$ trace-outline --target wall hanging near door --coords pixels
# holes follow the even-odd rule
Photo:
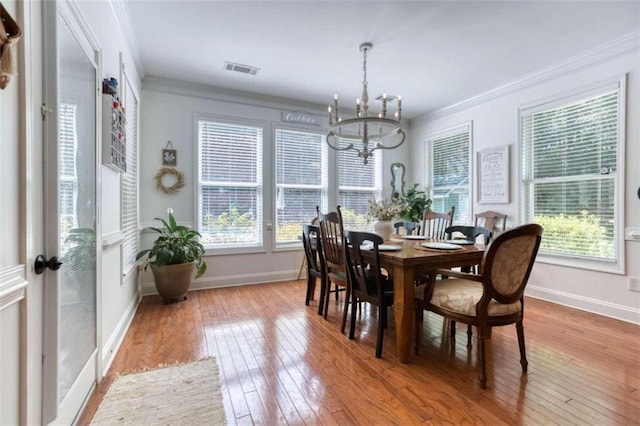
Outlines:
[[[164,166],[158,171],[154,177],[156,184],[156,188],[166,194],[173,194],[178,192],[181,188],[185,186],[184,174],[175,168],[171,167]],[[175,182],[169,186],[165,184],[163,180],[167,176],[172,176],[175,178]]]
[[[0,2],[0,89],[5,89],[9,83],[14,68],[13,59],[12,47],[17,44],[22,34],[20,27],[18,25]]]
[[[177,166],[177,150],[173,146],[172,142],[169,140],[162,151],[162,162],[163,166]]]

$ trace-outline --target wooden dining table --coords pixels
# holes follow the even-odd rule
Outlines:
[[[387,245],[401,246],[401,250],[387,251],[379,251],[381,266],[391,273],[394,284],[394,314],[396,331],[397,353],[400,362],[408,364],[413,332],[413,327],[415,311],[415,281],[422,274],[440,268],[447,268],[478,265],[481,261],[484,254],[484,245],[478,244],[460,245],[460,249],[452,250],[445,250],[416,248],[429,240],[392,239],[383,243]],[[366,251],[362,253],[365,261],[369,255],[373,259],[373,251]]]

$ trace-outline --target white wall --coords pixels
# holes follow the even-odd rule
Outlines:
[[[296,103],[280,99],[266,99],[209,87],[153,78],[144,79],[142,96],[140,170],[141,220],[143,226],[152,226],[154,217],[165,217],[167,208],[172,207],[177,220],[185,225],[196,226],[196,214],[195,183],[197,179],[196,158],[197,141],[195,118],[198,113],[244,120],[250,120],[264,126],[264,223],[274,223],[273,204],[273,129],[276,124],[292,125],[281,121],[281,112],[302,110],[325,117],[327,107]],[[264,229],[264,250],[256,253],[207,255],[208,268],[206,274],[195,282],[193,288],[205,288],[292,279],[297,276],[303,253],[301,247],[294,250],[273,250],[273,231]],[[178,169],[185,175],[186,185],[176,194],[167,195],[157,190],[153,178],[161,166],[161,150],[170,139],[178,153]],[[402,148],[383,153],[383,189],[386,196],[391,194],[391,183],[390,165],[394,162],[405,162],[408,157],[408,142]],[[153,280],[150,274],[146,274],[143,281],[143,293],[153,293]],[[310,126],[295,126],[302,129],[327,131],[326,127]],[[143,235],[143,245],[150,245],[153,239],[152,234]],[[330,149],[330,155],[336,154]]]
[[[566,93],[598,82],[627,74],[626,137],[626,187],[624,198],[625,227],[640,227],[640,202],[636,194],[640,181],[640,169],[637,164],[640,154],[640,54],[638,48],[640,36],[636,35],[604,50],[593,50],[589,56],[584,56],[574,61],[569,60],[554,70],[546,70],[546,75],[538,74],[495,91],[414,121],[412,128],[411,153],[412,162],[410,167],[417,181],[423,181],[422,170],[425,152],[424,141],[430,133],[469,121],[473,122],[473,149],[474,179],[477,152],[484,149],[504,145],[510,145],[510,185],[511,191],[509,204],[477,204],[477,186],[473,188],[473,211],[496,210],[508,214],[508,227],[519,224],[520,207],[518,202],[519,194],[518,108],[536,101]],[[627,241],[625,245],[626,259],[626,274],[620,275],[560,266],[537,262],[527,288],[527,294],[582,309],[634,322],[640,323],[640,294],[628,291],[628,277],[640,277],[640,242]],[[617,55],[615,47],[627,52]]]

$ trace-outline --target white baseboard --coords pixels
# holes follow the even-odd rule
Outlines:
[[[115,357],[132,322],[141,298],[137,296],[131,300],[115,329],[102,349],[102,353],[100,378],[104,377]]]
[[[287,270],[264,273],[249,274],[215,277],[205,277],[196,279],[189,290],[200,290],[236,286],[274,282],[296,280],[299,271],[297,270]],[[141,292],[143,296],[157,294],[154,283],[151,279],[151,281],[143,281]]]
[[[537,286],[529,285],[526,289],[525,295],[531,297],[559,304],[565,306],[597,314],[636,324],[640,324],[640,309],[607,302],[591,298],[568,293]]]

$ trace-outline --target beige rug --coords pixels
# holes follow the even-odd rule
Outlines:
[[[119,376],[109,388],[92,421],[91,425],[153,425],[157,424],[170,425],[226,425],[226,419],[218,377],[218,367],[214,358],[180,365],[164,366],[151,370]]]

